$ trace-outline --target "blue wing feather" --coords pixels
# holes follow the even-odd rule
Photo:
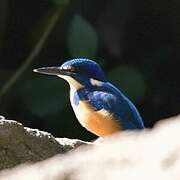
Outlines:
[[[103,109],[107,111],[114,116],[115,119],[120,121],[120,123],[124,129],[134,129],[138,128],[140,129],[144,128],[144,126],[140,115],[136,108],[128,98],[123,95],[120,91],[111,84],[110,83],[106,83],[101,87],[96,87],[96,89],[85,89],[78,92],[78,97],[82,100],[87,100],[96,111],[102,110]]]

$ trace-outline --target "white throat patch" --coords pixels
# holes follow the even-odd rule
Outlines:
[[[71,89],[72,88],[78,90],[79,89],[83,87],[84,86],[77,81],[71,77],[69,76],[63,75],[59,75],[57,76],[65,80],[69,83]]]

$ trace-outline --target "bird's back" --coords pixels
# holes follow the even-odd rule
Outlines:
[[[124,128],[127,129],[142,129],[144,128],[144,124],[140,115],[137,109],[133,103],[118,89],[110,83],[105,83],[104,86],[104,88],[111,92],[116,98],[115,99],[114,106],[112,107],[112,111],[115,112],[115,116],[117,115],[121,120],[124,125]]]

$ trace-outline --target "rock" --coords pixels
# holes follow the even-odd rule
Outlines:
[[[22,124],[12,120],[5,120],[5,118],[1,116],[2,117],[0,121],[0,168],[1,170],[7,168],[13,167],[16,165],[27,162],[35,162],[43,160],[53,156],[57,154],[61,154],[67,152],[76,147],[80,146],[81,144],[85,144],[85,142],[78,140],[72,140],[65,138],[57,138],[57,139],[54,137],[49,133],[37,130],[38,129],[31,129],[23,126]]]
[[[180,139],[179,141],[180,133],[180,116],[178,116],[158,123],[152,130],[148,129],[140,131],[125,131],[95,142],[93,146],[81,146],[75,150],[62,155],[57,155],[49,159],[40,162],[20,165],[12,169],[6,170],[0,173],[0,180],[30,180],[34,179],[41,180],[109,180],[115,180],[119,179],[128,180],[136,179],[141,180],[180,180]]]

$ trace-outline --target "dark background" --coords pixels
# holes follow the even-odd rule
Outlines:
[[[113,0],[109,1],[83,0],[34,0],[28,1],[20,0],[16,1],[12,0],[0,0],[0,114],[4,116],[8,119],[15,119],[27,126],[51,132],[55,136],[62,137],[79,138],[85,140],[89,140],[95,137],[80,126],[74,115],[69,102],[69,87],[64,81],[55,77],[43,76],[32,72],[33,68],[45,66],[60,65],[65,61],[74,57],[85,57],[93,59],[100,63],[108,77],[108,79],[121,89],[135,104],[139,110],[144,120],[146,127],[151,127],[160,119],[176,115],[180,112],[180,85],[179,81],[180,71],[180,0],[135,0]],[[43,43],[43,35],[49,30],[48,36]],[[39,42],[41,42],[41,48],[37,48]],[[58,15],[58,19],[52,24],[52,23]],[[17,72],[20,75],[16,78]]]

